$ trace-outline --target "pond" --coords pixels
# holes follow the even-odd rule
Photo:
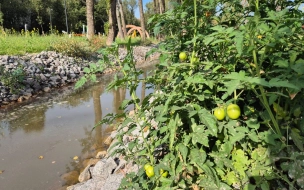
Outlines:
[[[104,150],[107,148],[103,143],[104,139],[111,133],[111,127],[107,126],[98,127],[92,131],[92,129],[101,118],[107,114],[112,112],[116,113],[122,110],[117,109],[125,98],[129,98],[127,89],[119,89],[106,92],[105,88],[113,78],[113,75],[108,75],[99,79],[98,83],[76,92],[73,90],[73,86],[68,86],[51,93],[36,97],[34,101],[21,105],[16,106],[12,109],[1,109],[0,128],[0,189],[7,190],[48,190],[59,189],[65,185],[69,185],[75,182],[76,175],[81,169],[86,161],[95,156],[97,152]],[[139,97],[143,98],[148,94],[153,92],[153,89],[145,89],[145,84],[140,84],[136,92]],[[145,77],[149,72],[154,69],[154,65],[143,68]]]

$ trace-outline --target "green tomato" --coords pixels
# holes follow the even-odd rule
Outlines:
[[[146,170],[151,167],[153,167],[149,164],[145,164],[144,166],[144,170]]]
[[[194,63],[198,62],[199,60],[200,59],[196,57],[192,57],[194,58],[191,58],[191,62]]]
[[[241,113],[240,108],[238,105],[234,104],[230,104],[227,108],[227,116],[228,114],[229,118],[234,119],[238,119]]]
[[[168,171],[166,171],[162,169],[160,169],[160,174],[163,175],[161,176],[166,178],[168,175]]]
[[[155,175],[153,166],[150,166],[146,167],[146,168],[145,172],[146,170],[146,175],[150,178],[154,176]]]
[[[181,61],[185,61],[187,58],[187,54],[184,52],[180,52],[179,57],[179,58]]]
[[[226,114],[224,109],[219,107],[217,107],[214,111],[214,116],[219,120],[223,120],[225,118]]]

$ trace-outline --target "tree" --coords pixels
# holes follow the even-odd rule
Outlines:
[[[138,25],[136,26],[140,25],[140,24],[137,18],[134,16],[135,10],[138,6],[137,1],[135,0],[124,0],[123,3],[123,9],[125,17],[125,20],[127,24]]]
[[[94,36],[95,29],[94,28],[94,0],[86,0],[86,10],[87,26],[87,36],[90,41]]]
[[[116,9],[116,13],[117,23],[119,35],[120,38],[125,38],[125,36],[122,30],[121,18],[119,10],[119,6],[117,3]]]
[[[0,5],[0,27],[3,27],[3,14],[1,10],[1,3]]]
[[[121,17],[120,16],[121,19],[122,29],[124,36],[127,36],[126,26],[124,14],[122,5],[122,1],[120,0],[118,0],[118,3],[120,15]]]
[[[114,0],[109,0],[109,8],[108,12],[109,20],[109,30],[106,43],[108,46],[112,44],[115,39],[115,38],[117,35],[117,31],[116,27],[117,23],[116,14],[116,2],[118,1]]]
[[[142,39],[144,42],[146,38],[145,33],[145,20],[144,16],[143,5],[142,0],[138,0],[140,15],[140,20],[142,32]]]

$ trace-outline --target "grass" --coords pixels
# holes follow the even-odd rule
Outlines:
[[[13,30],[1,29],[0,27],[0,55],[23,55],[27,53],[38,53],[42,51],[55,51],[63,53],[70,56],[81,57],[86,57],[95,52],[106,45],[106,37],[102,36],[96,36],[90,41],[85,37],[76,35],[71,37],[67,35],[61,35],[55,31],[54,34],[48,35],[39,35],[38,28],[31,31],[26,31],[17,32]],[[131,45],[149,45],[153,43],[157,43],[157,40],[153,38],[146,39],[144,43],[139,36],[131,39]],[[129,38],[123,39],[116,38],[116,42],[120,45],[126,45]]]
[[[131,45],[145,45],[156,44],[158,41],[154,38],[147,38],[146,41],[142,41],[140,37],[134,37],[136,38],[131,38]],[[120,45],[127,45],[129,40],[129,38],[122,39],[120,38],[116,38],[115,42]]]
[[[52,34],[50,35],[39,35],[39,31],[37,30],[30,31],[18,33],[14,31],[10,30],[4,30],[0,28],[0,55],[23,55],[27,53],[38,53],[44,51],[52,50],[64,53],[69,54],[73,57],[73,53],[79,54],[76,51],[87,52],[87,53],[96,51],[105,45],[105,40],[106,38],[102,36],[93,38],[94,40],[88,41],[86,37],[82,37],[74,36],[70,37],[67,35]]]

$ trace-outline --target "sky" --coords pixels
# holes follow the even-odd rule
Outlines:
[[[138,7],[135,11],[135,17],[139,19],[140,17],[139,9]],[[152,0],[142,0],[143,2],[143,8],[145,11],[145,5]]]

